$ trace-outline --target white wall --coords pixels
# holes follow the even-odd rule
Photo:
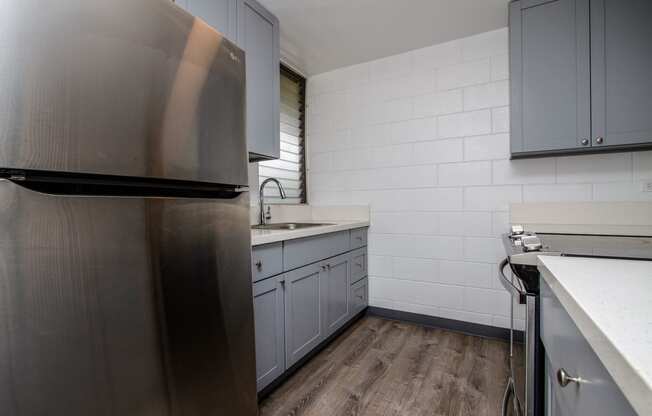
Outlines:
[[[642,193],[641,181],[652,178],[652,152],[608,154],[509,161],[508,42],[507,29],[502,29],[314,76],[308,80],[308,186],[310,204],[370,204],[372,213],[370,236],[370,296],[372,305],[485,324],[506,327],[509,310],[508,296],[497,279],[496,264],[504,253],[498,236],[508,229],[508,211],[510,202],[620,200],[652,200],[652,193]]]

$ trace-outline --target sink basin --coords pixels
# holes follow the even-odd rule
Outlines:
[[[308,228],[329,225],[334,225],[329,223],[273,223],[271,224],[259,225],[255,225],[251,227],[252,229],[263,230],[291,230]]]

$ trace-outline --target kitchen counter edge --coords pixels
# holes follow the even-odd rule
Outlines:
[[[629,323],[625,315],[619,320],[615,317],[624,310],[630,314],[638,313],[625,306],[626,298],[622,302],[617,290],[610,290],[605,282],[612,282],[616,285],[624,285],[624,279],[614,279],[613,273],[615,268],[620,271],[619,276],[625,276],[629,272],[632,277],[632,283],[648,281],[652,288],[652,262],[628,260],[544,256],[539,256],[538,267],[542,276],[614,380],[637,413],[641,415],[652,414],[652,373],[651,362],[644,356],[646,345],[652,345],[652,332],[647,328],[628,327],[629,337],[613,330],[619,323],[624,324]],[[589,288],[589,274],[593,284],[597,281],[603,283],[599,287]],[[645,293],[645,288],[631,287],[632,292]],[[605,297],[601,300],[598,291],[602,291]],[[649,315],[652,311],[637,311]],[[642,327],[646,324],[638,322]],[[600,278],[605,275],[605,280]]]
[[[290,230],[263,230],[251,229],[251,245],[254,246],[295,239],[336,232],[349,230],[358,228],[369,227],[370,223],[369,221],[358,220],[360,221],[313,221],[316,222],[329,222],[329,225],[318,226],[309,228]]]

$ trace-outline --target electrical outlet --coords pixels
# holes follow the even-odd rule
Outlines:
[[[652,192],[652,181],[642,182],[642,192]]]

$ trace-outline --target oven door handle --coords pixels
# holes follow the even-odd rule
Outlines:
[[[505,258],[499,265],[499,273],[501,277],[501,281],[504,287],[511,293],[518,296],[519,302],[521,304],[525,304],[526,302],[527,291],[515,285],[512,279],[509,278],[505,275],[504,270],[507,265],[509,265],[509,258]]]

